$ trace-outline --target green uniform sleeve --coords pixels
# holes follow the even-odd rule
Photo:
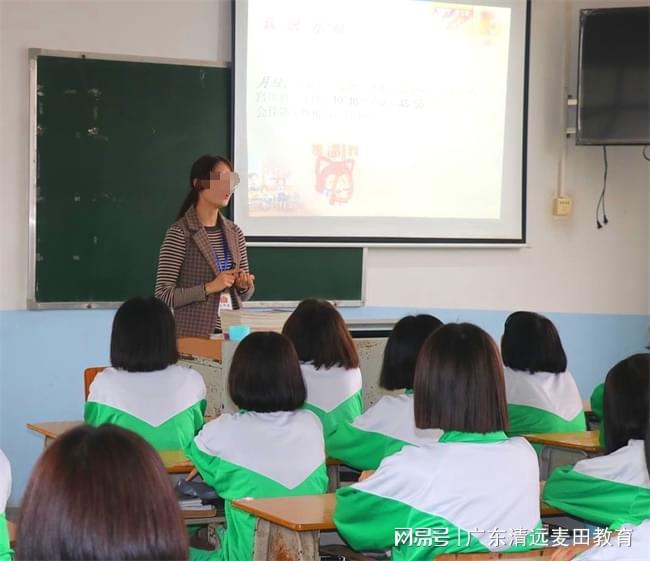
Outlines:
[[[385,499],[357,490],[352,487],[344,487],[338,489],[336,493],[337,499],[333,518],[338,531],[354,550],[360,551],[371,549],[388,549],[393,546],[395,537],[395,521],[404,519],[404,505],[393,500]]]
[[[590,401],[592,412],[598,419],[599,421],[603,421],[604,413],[604,383],[601,383],[594,389],[590,397]]]
[[[356,428],[352,423],[346,422],[338,425],[327,441],[327,457],[339,459],[343,463],[360,470],[376,469],[384,458],[401,450],[408,443],[376,432],[367,431]]]
[[[0,561],[11,561],[13,553],[13,551],[10,546],[9,536],[8,532],[7,521],[4,513],[0,515]]]
[[[212,487],[218,493],[222,483],[221,478],[221,458],[207,454],[199,449],[193,440],[190,444],[185,450],[186,455],[190,459],[205,482]]]
[[[544,501],[550,505],[560,509],[571,515],[597,524],[610,526],[614,524],[619,525],[623,523],[639,524],[648,517],[650,510],[650,490],[589,476],[575,471],[572,466],[561,466],[555,470],[544,486]]]

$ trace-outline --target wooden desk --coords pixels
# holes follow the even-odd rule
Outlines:
[[[177,345],[179,354],[191,357],[197,357],[209,359],[220,362],[222,359],[222,349],[223,339],[211,339],[207,337],[182,337],[177,339]]]
[[[604,451],[600,444],[599,437],[599,431],[584,431],[580,432],[554,433],[545,433],[524,435],[529,442],[534,443],[561,448],[580,450],[590,454],[600,454]]]
[[[45,442],[44,447],[46,448],[59,436],[65,432],[76,427],[83,425],[84,421],[58,421],[56,422],[28,423],[27,428],[36,432],[44,436]],[[190,460],[187,458],[182,450],[169,450],[158,452],[168,473],[172,474],[185,473],[189,473],[194,467]]]
[[[277,561],[288,559],[318,560],[319,542],[319,531],[332,531],[337,529],[332,519],[337,497],[332,493],[317,495],[258,499],[242,499],[231,503],[234,507],[252,514],[258,518],[254,547],[253,561]],[[564,515],[562,511],[540,502],[541,517]],[[522,557],[541,557],[540,552],[532,552],[523,555],[513,556],[512,559]],[[543,490],[543,481],[540,485],[540,497]],[[299,550],[303,551],[303,557],[299,557]]]
[[[63,433],[85,423],[82,421],[78,420],[76,421],[58,421],[52,422],[30,423],[26,425],[28,429],[32,430],[44,436],[44,447],[47,448],[52,442],[55,439]]]
[[[243,500],[233,501],[233,506],[252,514],[259,518],[295,531],[300,532],[319,530],[334,530],[333,513],[336,502],[336,496],[333,492],[328,494],[288,497]]]

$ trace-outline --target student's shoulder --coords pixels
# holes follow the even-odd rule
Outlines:
[[[112,384],[123,376],[123,372],[113,367],[108,367],[103,370],[97,373],[91,384],[91,389],[101,387],[103,387],[108,384]]]
[[[4,512],[7,500],[8,500],[11,490],[11,468],[9,460],[2,450],[0,450],[0,513]]]
[[[5,474],[10,473],[11,469],[9,460],[3,451],[0,448],[0,479],[4,479]]]
[[[168,367],[168,369],[172,375],[176,376],[181,379],[184,390],[195,392],[204,398],[207,394],[207,390],[204,379],[199,372],[189,367],[176,364]]]
[[[397,415],[402,414],[412,413],[413,407],[413,400],[412,395],[403,394],[397,395],[384,395],[374,404],[367,409],[359,416],[355,419],[354,424],[376,420],[382,420],[386,418],[393,418]]]
[[[538,464],[538,459],[537,454],[531,443],[526,438],[519,436],[513,436],[504,441],[507,447],[515,454],[519,455],[523,458]]]
[[[318,416],[313,412],[307,409],[300,409],[293,412],[292,416],[295,423],[306,426],[305,428],[311,429],[317,432],[322,432],[322,423]]]

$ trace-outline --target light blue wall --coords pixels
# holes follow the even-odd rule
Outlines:
[[[114,311],[0,311],[0,340],[2,345],[0,359],[0,446],[11,460],[14,479],[11,504],[16,504],[22,495],[32,467],[42,449],[42,438],[26,429],[26,422],[81,419],[83,411],[83,388],[82,373],[85,367],[108,364],[110,331]],[[650,317],[642,315],[558,314],[548,314],[558,327],[569,359],[569,364],[576,377],[582,396],[587,399],[594,386],[602,380],[609,367],[629,354],[643,351],[647,342],[647,329]],[[455,310],[397,308],[343,309],[343,315],[349,318],[398,318],[409,313],[420,312],[432,313],[444,321],[469,321],[480,325],[498,340],[502,331],[503,322],[508,313],[503,311]]]

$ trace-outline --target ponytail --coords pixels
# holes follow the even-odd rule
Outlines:
[[[196,205],[198,198],[198,190],[192,187],[185,198],[181,206],[177,216],[175,220],[180,220],[190,208]]]

